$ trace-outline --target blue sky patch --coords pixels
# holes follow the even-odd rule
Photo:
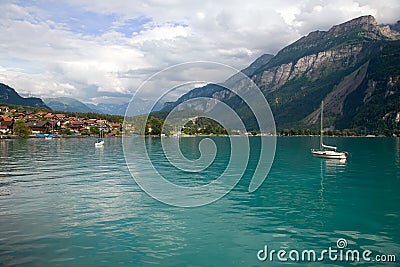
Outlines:
[[[26,7],[33,6],[41,10],[42,14],[34,14],[40,16],[40,20],[50,20],[61,25],[67,30],[71,32],[86,35],[100,35],[106,32],[114,30],[123,34],[127,37],[131,37],[133,32],[139,32],[144,29],[144,25],[152,21],[150,18],[144,16],[128,19],[123,19],[119,16],[115,14],[101,14],[85,10],[61,1],[53,1],[50,3],[42,1],[35,1],[31,2],[21,2],[20,5]]]
[[[9,69],[12,69],[21,71],[28,74],[38,74],[43,73],[45,72],[42,65],[37,62],[32,62],[28,60],[23,59],[14,57],[0,57],[0,66],[3,66]]]

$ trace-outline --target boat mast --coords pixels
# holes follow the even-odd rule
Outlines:
[[[322,151],[323,147],[323,99],[321,102],[321,117],[320,126],[321,124],[320,129],[320,148]]]

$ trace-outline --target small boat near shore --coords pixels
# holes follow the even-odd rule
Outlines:
[[[95,147],[103,147],[104,145],[104,140],[100,138],[96,140],[95,143]]]
[[[39,133],[35,135],[35,137],[42,138],[44,138],[46,140],[51,140],[59,135],[51,133],[50,134],[44,133]]]
[[[104,146],[104,142],[103,137],[101,129],[100,132],[99,137],[95,142],[95,147],[102,147]]]
[[[337,159],[342,161],[346,161],[348,154],[347,152],[339,152],[337,151],[337,147],[326,145],[323,142],[323,100],[321,103],[321,126],[320,133],[321,131],[320,138],[320,148],[318,149],[311,149],[311,151],[312,155],[317,157],[329,159]]]

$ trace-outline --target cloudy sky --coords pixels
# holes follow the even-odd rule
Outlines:
[[[274,54],[286,45],[314,30],[328,30],[331,26],[362,15],[372,14],[382,24],[394,23],[400,19],[400,1],[396,0],[377,1],[373,0],[269,0],[251,1],[223,0],[217,1],[205,0],[201,1],[157,0],[131,1],[120,0],[104,1],[58,0],[14,1],[0,0],[0,82],[8,84],[24,95],[43,97],[69,96],[90,103],[117,101],[127,101],[141,83],[161,69],[177,64],[190,61],[212,61],[229,65],[241,70],[265,52]],[[150,98],[158,95],[155,88],[142,97]]]

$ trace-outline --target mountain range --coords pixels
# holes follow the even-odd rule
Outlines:
[[[264,54],[241,72],[251,79],[260,89],[270,105],[278,131],[283,129],[298,128],[318,129],[319,125],[320,102],[324,100],[324,114],[325,128],[363,130],[373,133],[400,133],[400,32],[400,21],[393,25],[379,25],[373,16],[363,16],[332,27],[327,31],[314,31],[280,50],[276,55]],[[257,123],[250,109],[237,95],[220,85],[210,84],[194,89],[183,95],[175,102],[160,103],[153,111],[161,109],[165,115],[179,104],[180,109],[201,111],[205,109],[212,109],[216,99],[225,103],[235,110],[249,130],[257,129]],[[7,103],[39,107],[49,107],[54,110],[67,111],[91,112],[124,115],[129,103],[113,104],[86,104],[72,98],[51,98],[42,100],[38,98],[23,98],[12,88],[4,84],[0,84],[0,103]],[[141,114],[149,110],[150,101],[137,99],[132,104],[135,108],[131,115]],[[241,83],[240,75],[235,75],[220,84],[240,88]],[[185,101],[200,97],[211,99],[205,103],[203,99],[185,106]]]
[[[129,103],[114,104],[108,103],[100,103],[96,104],[84,103],[73,98],[65,97],[60,97],[56,98],[43,98],[44,103],[48,106],[53,110],[65,111],[74,112],[90,112],[106,114],[115,115],[119,115],[124,116],[129,104]],[[149,111],[154,102],[152,101],[143,99],[135,97],[132,101],[131,106],[135,108],[130,108],[128,116],[134,116],[143,114]],[[165,105],[160,102],[151,110],[158,111]]]
[[[124,116],[129,103],[114,104],[106,103],[100,103],[96,105],[94,104],[84,103],[76,99],[67,97],[47,98],[39,99],[41,98],[31,97],[25,98],[20,96],[15,89],[5,84],[0,83],[0,103],[24,106],[41,107],[56,111],[71,112],[93,113],[97,113],[115,115],[120,115]],[[134,116],[142,114],[148,111],[153,104],[153,101],[136,98],[130,104],[135,108],[130,108],[128,116]],[[164,103],[160,102],[153,108],[153,111],[159,111],[164,105]]]
[[[269,103],[275,119],[277,130],[293,128],[308,128],[317,129],[319,124],[320,102],[324,100],[325,127],[330,127],[334,129],[366,129],[370,131],[384,132],[399,130],[400,112],[400,42],[399,23],[392,25],[379,25],[373,16],[363,16],[335,26],[326,31],[314,31],[282,49],[275,56],[269,55],[263,55],[241,72],[246,75],[258,86]],[[227,104],[237,112],[249,129],[257,129],[257,124],[254,117],[248,107],[237,95],[221,86],[210,84],[200,88],[194,89],[182,96],[175,102],[167,103],[163,110],[168,112],[178,105],[183,109],[200,110],[212,107],[214,98]],[[211,99],[206,105],[200,101],[198,103],[191,101],[190,106],[185,106],[184,101],[198,97],[206,97]],[[234,83],[240,87],[240,81],[235,81],[232,77],[224,83]]]

